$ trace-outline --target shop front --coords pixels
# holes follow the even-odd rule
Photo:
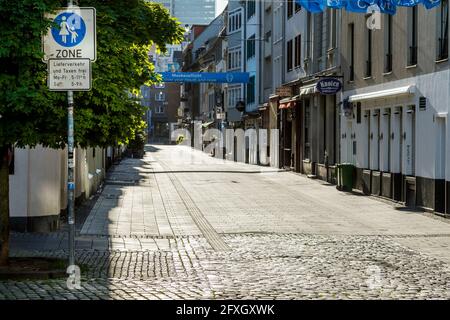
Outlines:
[[[337,96],[341,88],[339,79],[328,77],[319,80],[315,79],[300,88],[299,97],[301,107],[298,112],[298,124],[299,148],[298,153],[300,158],[299,165],[300,163],[299,172],[331,183],[336,183],[336,165],[338,160],[339,148],[339,100]],[[325,89],[321,84],[323,83],[334,88]]]
[[[448,190],[446,173],[448,162],[448,134],[447,123],[448,105],[447,96],[439,85],[441,78],[446,79],[443,74],[426,75],[353,91],[343,94],[352,109],[342,121],[342,125],[347,128],[342,137],[342,156],[356,165],[356,177],[355,188],[371,195],[379,196],[400,202],[410,207],[416,206],[443,214],[448,212],[448,200],[446,194]]]

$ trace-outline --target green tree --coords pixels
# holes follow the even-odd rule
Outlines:
[[[75,93],[75,143],[81,147],[92,146],[105,146],[128,142],[144,125],[143,119],[144,109],[130,97],[129,93],[138,93],[140,86],[151,83],[151,79],[155,79],[154,68],[148,58],[149,49],[153,44],[164,51],[166,43],[179,43],[182,39],[183,31],[179,24],[161,5],[141,0],[87,0],[78,2],[80,6],[95,7],[97,12],[97,36],[98,58],[93,67],[93,89],[89,92]],[[67,117],[66,94],[48,91],[46,81],[46,65],[42,61],[41,36],[52,26],[52,22],[44,17],[45,13],[54,11],[57,7],[65,6],[66,1],[42,0],[0,0],[0,265],[7,263],[9,243],[9,196],[8,151],[13,146],[21,147],[41,145],[53,148],[63,148],[67,140]]]

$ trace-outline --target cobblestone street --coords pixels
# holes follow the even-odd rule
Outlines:
[[[99,196],[88,216],[80,226],[77,238],[77,262],[89,268],[82,278],[82,290],[68,291],[65,280],[33,281],[0,281],[0,299],[362,299],[450,299],[450,224],[445,220],[425,213],[400,210],[388,202],[355,194],[338,192],[334,186],[288,172],[279,172],[275,169],[219,160],[181,146],[148,146],[144,159],[125,159],[111,171]],[[38,234],[12,234],[12,256],[42,256],[63,258],[67,256],[67,236],[63,231],[48,235]]]

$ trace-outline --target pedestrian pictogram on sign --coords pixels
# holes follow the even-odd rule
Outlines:
[[[60,45],[64,47],[72,47],[76,46],[81,43],[84,39],[86,34],[86,25],[82,17],[76,13],[64,12],[55,18],[54,22],[57,27],[53,27],[51,32],[54,40]]]

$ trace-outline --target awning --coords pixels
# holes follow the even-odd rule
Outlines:
[[[317,91],[316,87],[317,85],[316,83],[311,85],[305,86],[300,88],[300,92],[299,96],[310,95],[318,92]]]
[[[370,100],[383,98],[387,98],[391,97],[408,95],[415,94],[416,90],[416,86],[414,85],[411,85],[407,86],[391,89],[384,90],[361,94],[353,95],[349,97],[349,102],[357,102]]]
[[[268,109],[269,105],[268,103],[265,103],[257,109],[260,111],[266,111]]]
[[[213,122],[215,121],[210,121],[212,122],[207,122],[203,124],[202,125],[203,128],[206,128],[215,123]]]
[[[297,100],[298,101],[300,98],[299,94],[298,96],[291,97],[281,100],[280,103],[279,109],[288,109],[294,107]]]
[[[292,107],[292,102],[287,102],[289,103],[280,104],[279,109],[288,109]]]

